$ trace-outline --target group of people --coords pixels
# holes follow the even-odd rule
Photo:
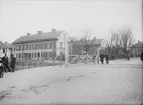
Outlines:
[[[6,72],[4,73],[9,72],[14,72],[15,68],[16,59],[13,54],[11,54],[10,61],[10,63],[8,58],[6,53],[5,56],[1,58],[0,59],[0,77],[3,77],[3,73]]]
[[[109,64],[109,56],[110,55],[106,54],[101,53],[100,56],[100,61],[102,65],[104,62],[104,58],[106,60],[106,64]]]

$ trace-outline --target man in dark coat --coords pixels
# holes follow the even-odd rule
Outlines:
[[[104,62],[104,54],[100,54],[100,59],[102,65]]]
[[[143,63],[143,53],[142,51],[140,58]]]
[[[107,54],[105,55],[106,63],[107,64],[109,64],[109,55]]]
[[[0,58],[0,78],[4,77],[3,76],[4,69],[3,64],[2,58]]]
[[[15,67],[16,59],[12,53],[11,56],[11,64],[12,72],[14,72]]]
[[[2,59],[4,65],[4,69],[6,73],[7,72],[7,68],[9,73],[11,71],[8,65],[8,58],[6,53],[5,55]]]

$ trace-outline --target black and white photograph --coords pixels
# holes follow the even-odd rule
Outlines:
[[[143,103],[143,35],[143,0],[0,0],[0,105],[142,105]]]

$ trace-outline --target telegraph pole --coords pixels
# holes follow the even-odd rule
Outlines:
[[[54,55],[55,51],[55,42],[53,42],[53,66],[55,66],[55,53]]]
[[[68,40],[68,35],[66,35],[65,42],[66,42],[65,45],[65,67],[67,67],[69,62],[68,56],[69,58],[69,53]]]

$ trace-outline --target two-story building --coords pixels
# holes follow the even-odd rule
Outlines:
[[[130,49],[131,49],[133,57],[139,57],[143,51],[143,42],[139,41],[138,42],[132,45]]]
[[[13,54],[14,54],[16,58],[18,58],[23,59],[21,58],[28,59],[35,59],[39,58],[50,59],[54,56],[54,57],[56,56],[60,56],[60,52],[65,53],[65,43],[67,42],[65,42],[67,35],[68,35],[66,31],[63,30],[59,31],[55,30],[57,29],[52,29],[52,31],[50,32],[46,32],[38,31],[37,34],[26,33],[28,34],[24,36],[22,36],[14,41],[13,44]]]
[[[10,43],[4,42],[3,44],[1,40],[0,43],[0,57],[3,57],[6,53],[9,58],[12,53],[12,43]]]
[[[88,50],[88,54],[94,55],[92,54],[99,55],[99,54],[103,49],[104,51],[104,43],[105,43],[104,39],[97,39],[95,38],[93,42],[93,38],[92,40],[88,40],[88,43],[92,43],[91,46],[92,47]],[[86,53],[84,49],[83,48],[83,42],[82,44],[81,40],[77,40],[70,43],[70,51],[69,52],[71,55],[74,54],[72,55],[77,54],[82,54],[82,55]]]

